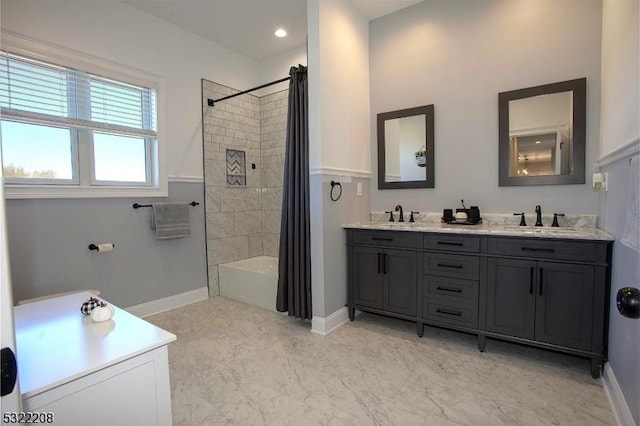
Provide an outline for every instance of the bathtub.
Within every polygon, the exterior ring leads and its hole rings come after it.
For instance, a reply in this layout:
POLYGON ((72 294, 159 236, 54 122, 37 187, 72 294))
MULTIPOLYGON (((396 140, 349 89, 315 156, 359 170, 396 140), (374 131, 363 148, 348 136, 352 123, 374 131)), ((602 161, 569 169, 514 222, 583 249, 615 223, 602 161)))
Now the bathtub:
POLYGON ((218 265, 220 292, 221 296, 227 297, 242 302, 270 310, 276 311, 276 299, 278 275, 278 257, 261 256, 218 265))

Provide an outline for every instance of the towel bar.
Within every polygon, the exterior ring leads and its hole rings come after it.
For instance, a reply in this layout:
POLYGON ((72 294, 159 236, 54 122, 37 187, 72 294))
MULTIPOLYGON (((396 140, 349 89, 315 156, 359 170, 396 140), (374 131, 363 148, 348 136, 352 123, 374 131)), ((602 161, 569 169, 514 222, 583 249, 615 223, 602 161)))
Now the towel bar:
MULTIPOLYGON (((152 204, 150 204, 142 205, 138 203, 134 203, 133 206, 134 210, 135 209, 146 207, 152 207, 152 204)), ((191 201, 193 202, 187 203, 192 206, 196 206, 200 204, 199 203, 195 201, 191 201)))

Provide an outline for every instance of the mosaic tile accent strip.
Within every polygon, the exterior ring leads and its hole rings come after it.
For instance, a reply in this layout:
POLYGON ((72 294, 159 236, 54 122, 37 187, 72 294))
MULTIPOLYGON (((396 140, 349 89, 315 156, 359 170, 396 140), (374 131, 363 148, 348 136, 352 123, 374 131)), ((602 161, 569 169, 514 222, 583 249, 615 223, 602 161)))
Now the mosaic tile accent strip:
POLYGON ((226 161, 227 185, 246 186, 246 172, 245 151, 226 149, 226 161))

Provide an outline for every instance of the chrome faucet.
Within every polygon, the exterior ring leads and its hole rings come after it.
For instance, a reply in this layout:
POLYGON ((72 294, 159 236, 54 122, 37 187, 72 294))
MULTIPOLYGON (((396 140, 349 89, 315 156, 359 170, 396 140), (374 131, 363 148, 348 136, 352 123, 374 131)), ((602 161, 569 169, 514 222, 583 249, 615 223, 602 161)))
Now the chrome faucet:
POLYGON ((536 221, 535 226, 543 226, 542 219, 541 205, 536 205, 535 209, 536 217, 536 221))
POLYGON ((403 210, 402 206, 398 204, 395 208, 395 211, 399 211, 399 217, 398 222, 404 222, 403 211, 403 210))

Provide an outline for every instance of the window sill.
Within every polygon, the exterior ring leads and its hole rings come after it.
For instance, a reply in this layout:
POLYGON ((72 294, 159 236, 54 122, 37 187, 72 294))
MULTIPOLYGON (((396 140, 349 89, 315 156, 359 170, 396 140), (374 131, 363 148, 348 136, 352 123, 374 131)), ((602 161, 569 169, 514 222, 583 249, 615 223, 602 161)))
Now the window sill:
POLYGON ((143 197, 168 197, 168 190, 166 185, 152 188, 146 187, 86 187, 53 185, 19 185, 6 183, 4 187, 5 199, 52 199, 95 198, 120 198, 143 197))

